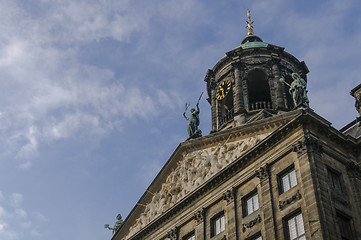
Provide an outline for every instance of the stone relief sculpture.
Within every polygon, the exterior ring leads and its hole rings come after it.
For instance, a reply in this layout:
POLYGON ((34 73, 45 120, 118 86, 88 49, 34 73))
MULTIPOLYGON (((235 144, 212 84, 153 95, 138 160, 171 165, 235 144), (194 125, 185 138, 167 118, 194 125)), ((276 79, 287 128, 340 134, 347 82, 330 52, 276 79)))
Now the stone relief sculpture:
POLYGON ((145 205, 145 210, 136 221, 136 223, 131 227, 128 235, 125 240, 147 225, 151 221, 162 214, 179 201, 186 195, 200 186, 222 169, 238 158, 264 138, 269 134, 264 134, 235 142, 222 144, 221 142, 217 146, 188 153, 183 155, 183 159, 177 163, 177 168, 172 170, 172 171, 167 178, 160 191, 154 194, 151 202, 145 205))
POLYGON ((298 73, 292 73, 291 75, 293 79, 293 81, 290 86, 287 82, 285 82, 284 78, 281 78, 280 81, 283 82, 290 87, 289 89, 289 93, 291 94, 294 104, 295 108, 302 108, 304 109, 309 107, 309 100, 307 96, 307 92, 308 92, 306 88, 307 87, 307 83, 303 78, 302 79, 298 73))

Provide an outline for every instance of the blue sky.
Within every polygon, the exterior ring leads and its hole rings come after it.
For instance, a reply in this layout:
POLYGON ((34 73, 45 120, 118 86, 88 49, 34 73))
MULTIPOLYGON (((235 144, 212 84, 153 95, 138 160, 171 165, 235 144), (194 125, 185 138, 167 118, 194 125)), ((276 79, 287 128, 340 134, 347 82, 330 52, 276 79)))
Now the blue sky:
MULTIPOLYGON (((195 104, 201 92, 205 90, 204 76, 227 52, 237 46, 246 35, 247 8, 251 9, 255 33, 266 42, 281 46, 300 60, 304 60, 310 70, 308 81, 310 104, 313 109, 339 129, 357 116, 350 90, 360 83, 361 50, 361 5, 358 0, 299 1, 273 0, 236 1, 174 0, 161 1, 147 0, 75 0, 37 0, 32 1, 0 0, 0 218, 0 240, 17 240, 110 239, 112 233, 103 228, 105 223, 113 224, 118 213, 125 218, 178 144, 187 138, 186 123, 182 116, 185 102, 195 104)), ((204 97, 201 101, 201 129, 205 135, 211 130, 210 108, 204 97)))

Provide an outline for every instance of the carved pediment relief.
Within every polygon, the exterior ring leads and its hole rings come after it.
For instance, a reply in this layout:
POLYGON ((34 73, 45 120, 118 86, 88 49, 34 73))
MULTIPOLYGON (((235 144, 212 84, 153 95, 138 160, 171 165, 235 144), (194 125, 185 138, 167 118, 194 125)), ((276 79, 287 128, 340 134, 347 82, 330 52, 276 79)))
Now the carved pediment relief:
POLYGON ((220 143, 215 146, 183 154, 182 160, 177 162, 177 167, 171 172, 163 183, 160 191, 151 194, 153 195, 152 200, 148 204, 144 205, 144 210, 131 228, 126 240, 144 227, 154 219, 156 218, 173 206, 191 192, 200 186, 232 162, 240 157, 259 142, 268 136, 270 134, 268 133, 228 143, 220 143))

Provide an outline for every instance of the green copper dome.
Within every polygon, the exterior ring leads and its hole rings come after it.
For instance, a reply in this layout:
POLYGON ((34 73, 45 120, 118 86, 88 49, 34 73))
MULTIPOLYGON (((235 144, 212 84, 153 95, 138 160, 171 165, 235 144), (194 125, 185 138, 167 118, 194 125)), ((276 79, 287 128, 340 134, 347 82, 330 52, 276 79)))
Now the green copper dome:
POLYGON ((251 34, 242 40, 240 47, 243 49, 257 47, 267 47, 268 45, 268 43, 263 42, 261 38, 255 35, 251 34))

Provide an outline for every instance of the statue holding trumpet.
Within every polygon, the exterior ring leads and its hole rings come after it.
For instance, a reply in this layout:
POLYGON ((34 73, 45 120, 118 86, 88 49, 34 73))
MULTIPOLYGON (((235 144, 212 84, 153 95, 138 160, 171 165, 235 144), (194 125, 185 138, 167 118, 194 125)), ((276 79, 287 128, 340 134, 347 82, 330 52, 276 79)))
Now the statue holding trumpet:
POLYGON ((203 91, 202 94, 200 96, 196 105, 197 110, 193 108, 190 110, 191 114, 189 117, 186 117, 186 112, 188 108, 190 105, 189 103, 185 105, 185 110, 183 114, 183 117, 187 120, 189 121, 187 130, 189 138, 187 140, 194 138, 201 137, 202 135, 202 133, 200 129, 198 129, 198 127, 200 123, 199 115, 200 111, 199 106, 199 102, 203 94, 203 91))

